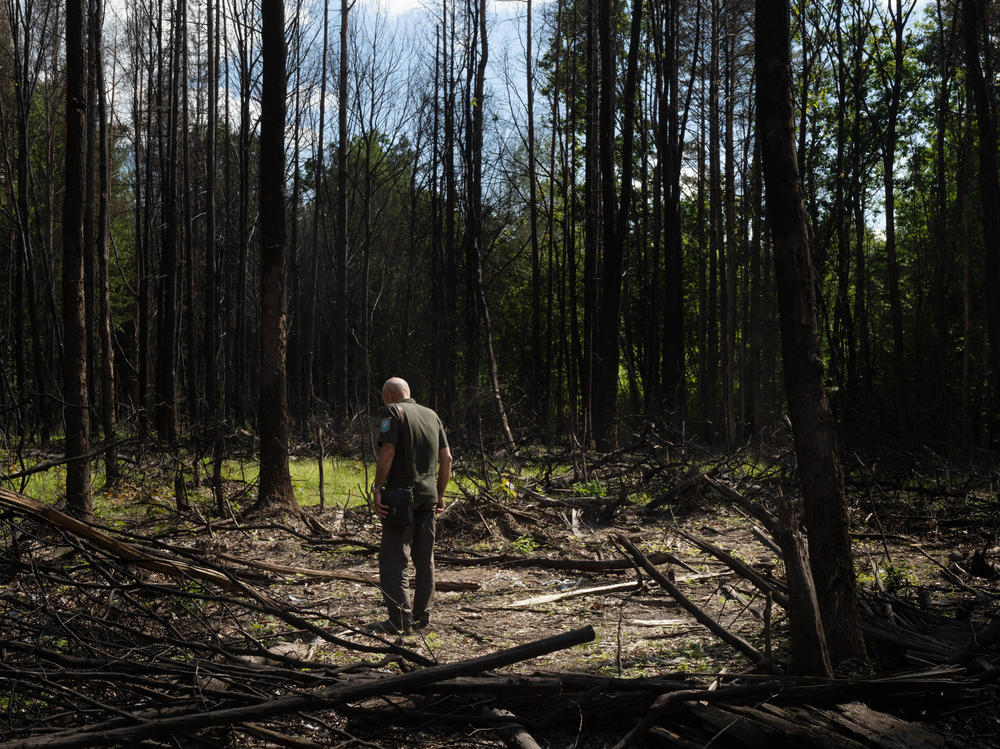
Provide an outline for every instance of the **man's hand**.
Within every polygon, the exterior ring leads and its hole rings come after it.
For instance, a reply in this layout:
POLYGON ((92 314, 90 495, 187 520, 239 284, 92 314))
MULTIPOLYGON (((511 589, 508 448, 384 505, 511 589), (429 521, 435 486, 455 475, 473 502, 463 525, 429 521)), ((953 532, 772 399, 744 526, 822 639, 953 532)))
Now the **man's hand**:
POLYGON ((435 508, 436 514, 441 514, 445 507, 444 497, 451 475, 452 456, 449 447, 440 448, 438 457, 439 463, 436 486, 438 498, 438 502, 435 508))
POLYGON ((381 502, 381 493, 379 488, 373 488, 374 506, 375 511, 379 518, 383 518, 387 517, 389 513, 389 508, 381 502))
POLYGON ((374 501, 374 509, 379 518, 385 518, 389 513, 389 508, 381 502, 381 488, 387 479, 395 454, 395 445, 392 443, 384 443, 380 445, 376 458, 376 470, 372 489, 374 501))

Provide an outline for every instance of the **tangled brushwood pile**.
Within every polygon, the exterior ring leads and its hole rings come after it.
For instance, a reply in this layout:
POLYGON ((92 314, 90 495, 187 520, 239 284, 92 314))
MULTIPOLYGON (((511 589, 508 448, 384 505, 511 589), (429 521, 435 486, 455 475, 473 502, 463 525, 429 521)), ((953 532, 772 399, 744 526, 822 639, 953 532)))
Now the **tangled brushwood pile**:
POLYGON ((867 639, 873 660, 836 679, 801 678, 787 674, 782 564, 765 528, 770 498, 789 478, 782 462, 736 468, 733 461, 706 470, 622 452, 588 468, 589 483, 497 472, 491 488, 465 489, 439 522, 438 601, 430 627, 392 642, 364 632, 364 624, 379 618, 375 524, 363 509, 318 517, 328 534, 267 516, 220 521, 165 514, 166 506, 122 508, 129 530, 83 524, 23 495, 0 489, 2 556, 0 571, 0 740, 5 747, 62 747, 100 745, 193 746, 672 746, 921 747, 993 745, 999 727, 995 708, 1000 664, 1000 619, 993 619, 997 591, 990 547, 997 506, 988 475, 959 481, 921 465, 922 476, 853 471, 857 552, 867 639), (144 512, 156 525, 135 522, 144 512))

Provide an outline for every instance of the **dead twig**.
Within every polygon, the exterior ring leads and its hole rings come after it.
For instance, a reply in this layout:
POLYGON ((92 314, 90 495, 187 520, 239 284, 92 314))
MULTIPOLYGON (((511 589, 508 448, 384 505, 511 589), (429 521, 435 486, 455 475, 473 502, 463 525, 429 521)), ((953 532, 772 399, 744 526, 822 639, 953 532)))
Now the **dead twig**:
POLYGON ((639 590, 644 586, 640 580, 595 587, 578 589, 516 601, 510 604, 511 608, 516 608, 554 602, 566 599, 595 595, 604 595, 612 593, 629 591, 630 592, 639 590))
POLYGON ((615 540, 623 546, 639 566, 643 569, 659 584, 686 610, 700 623, 707 628, 720 639, 747 657, 756 665, 762 662, 764 658, 762 653, 743 638, 725 629, 689 599, 672 583, 623 535, 616 535, 615 540))

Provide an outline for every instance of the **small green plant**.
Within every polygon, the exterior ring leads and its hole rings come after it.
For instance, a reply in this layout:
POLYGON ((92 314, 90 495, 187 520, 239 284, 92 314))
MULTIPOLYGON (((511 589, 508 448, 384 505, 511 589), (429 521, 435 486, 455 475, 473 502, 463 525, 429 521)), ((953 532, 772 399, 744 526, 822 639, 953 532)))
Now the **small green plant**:
POLYGON ((608 490, 606 485, 603 481, 595 480, 587 482, 578 482, 572 485, 572 493, 577 496, 587 496, 604 497, 608 496, 608 490))
POLYGON ((511 542, 511 546, 514 551, 524 556, 530 556, 538 551, 538 545, 532 537, 523 535, 511 542))
POLYGON ((888 563, 881 569, 883 584, 888 592, 895 594, 912 584, 913 580, 910 565, 905 562, 899 562, 895 563, 888 563))
POLYGON ((856 579, 860 585, 872 589, 878 588, 881 581, 881 586, 888 594, 897 594, 906 588, 915 584, 911 566, 905 562, 892 562, 888 561, 883 564, 876 566, 873 572, 859 572, 856 579))

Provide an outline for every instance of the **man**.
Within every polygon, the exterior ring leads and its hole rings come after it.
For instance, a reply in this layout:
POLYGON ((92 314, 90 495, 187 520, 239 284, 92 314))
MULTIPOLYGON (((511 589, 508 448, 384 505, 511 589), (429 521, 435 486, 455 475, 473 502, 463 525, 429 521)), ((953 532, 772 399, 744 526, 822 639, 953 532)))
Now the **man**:
POLYGON ((445 490, 450 479, 452 456, 441 420, 432 409, 419 405, 411 398, 408 384, 400 378, 394 377, 386 381, 381 392, 385 408, 380 419, 376 468, 373 490, 375 511, 383 520, 389 515, 389 507, 382 502, 382 489, 412 488, 413 504, 413 521, 405 525, 383 524, 379 556, 380 583, 389 618, 371 629, 386 634, 407 633, 411 626, 424 627, 429 623, 434 587, 434 565, 433 550, 436 515, 443 511, 445 490), (411 610, 406 572, 412 555, 416 576, 413 605, 411 610))

